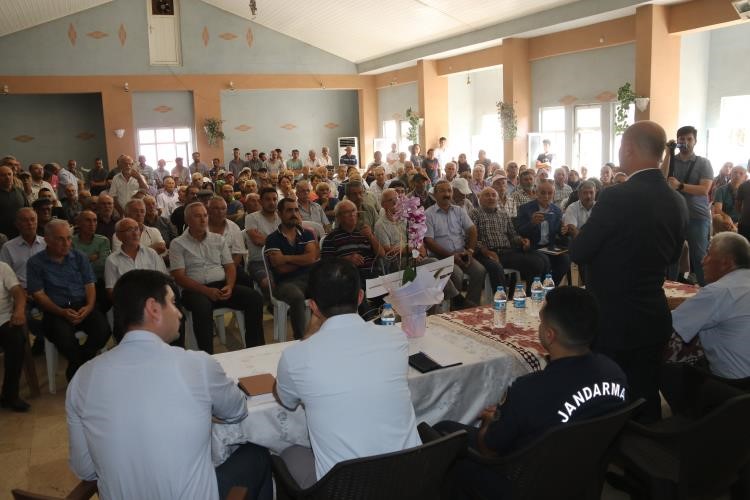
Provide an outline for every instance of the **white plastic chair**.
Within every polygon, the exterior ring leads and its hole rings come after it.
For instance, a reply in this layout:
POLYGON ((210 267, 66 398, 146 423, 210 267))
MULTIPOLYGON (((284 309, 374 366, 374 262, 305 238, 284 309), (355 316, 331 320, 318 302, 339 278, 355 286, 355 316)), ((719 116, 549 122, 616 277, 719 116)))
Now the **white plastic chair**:
MULTIPOLYGON (((262 247, 262 257, 268 280, 269 292, 270 301, 273 307, 274 323, 273 332, 274 340, 278 342, 286 341, 287 333, 287 322, 290 305, 274 297, 273 290, 273 277, 267 260, 265 254, 265 246, 262 247)), ((309 302, 306 302, 308 318, 310 314, 309 302)))
POLYGON ((313 233, 317 240, 319 240, 325 236, 325 231, 324 227, 320 223, 312 221, 302 221, 302 227, 309 230, 313 233))
MULTIPOLYGON (((59 353, 55 345, 45 337, 44 341, 45 343, 45 354, 47 369, 49 392, 52 394, 56 394, 56 378, 59 360, 59 353)), ((79 341, 88 336, 82 331, 78 331, 73 334, 79 341)))
MULTIPOLYGON (((226 346, 226 338, 225 315, 229 313, 233 313, 238 324, 242 346, 246 349, 245 328, 245 319, 243 311, 229 308, 218 308, 213 310, 212 315, 215 330, 222 344, 226 346)), ((185 308, 186 317, 185 334, 185 345, 186 349, 195 350, 199 350, 193 327, 192 313, 185 308)))
MULTIPOLYGON (((492 289, 489 274, 486 275, 484 290, 482 296, 482 304, 492 304, 494 296, 495 290, 492 289)), ((509 268, 504 268, 504 274, 516 274, 516 283, 521 283, 521 276, 519 271, 515 269, 509 268)), ((505 293, 510 293, 507 289, 505 293)))

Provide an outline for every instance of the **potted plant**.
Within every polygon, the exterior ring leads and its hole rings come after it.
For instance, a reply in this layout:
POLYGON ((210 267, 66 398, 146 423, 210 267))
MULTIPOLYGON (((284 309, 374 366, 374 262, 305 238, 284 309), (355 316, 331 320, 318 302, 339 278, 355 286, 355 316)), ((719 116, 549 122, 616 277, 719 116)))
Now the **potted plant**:
POLYGON ((642 112, 647 108, 649 101, 648 97, 638 96, 632 89, 630 82, 627 82, 617 90, 617 97, 618 103, 616 107, 615 126, 615 131, 617 135, 624 133, 628 126, 628 116, 630 105, 635 103, 637 108, 642 112))
POLYGON ((204 121, 204 130, 208 138, 208 142, 210 146, 214 146, 219 140, 225 140, 225 135, 222 130, 222 125, 223 121, 215 118, 206 118, 204 121))
POLYGON ((514 107, 512 103, 507 103, 499 100, 496 104, 498 118, 502 128, 503 140, 513 140, 517 135, 517 116, 514 107))
POLYGON ((423 123, 423 119, 418 116, 411 108, 407 108, 405 115, 410 125, 410 127, 407 133, 407 139, 413 143, 411 144, 416 144, 418 141, 419 128, 423 123))

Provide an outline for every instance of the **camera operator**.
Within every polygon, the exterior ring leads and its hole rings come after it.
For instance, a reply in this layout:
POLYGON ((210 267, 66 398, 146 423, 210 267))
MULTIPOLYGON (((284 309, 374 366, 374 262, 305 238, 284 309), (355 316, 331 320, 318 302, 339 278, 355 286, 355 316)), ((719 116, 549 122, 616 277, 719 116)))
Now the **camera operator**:
MULTIPOLYGON (((702 261, 707 252, 710 235, 711 215, 708 196, 713 180, 713 171, 709 160, 694 154, 693 150, 697 140, 697 130, 692 126, 684 126, 677 130, 677 141, 675 146, 679 149, 679 153, 672 156, 670 164, 668 180, 669 185, 684 196, 689 210, 689 220, 686 237, 689 249, 690 266, 695 275, 699 285, 705 286, 702 261)), ((673 280, 677 279, 677 265, 672 265, 669 270, 669 278, 673 280)))

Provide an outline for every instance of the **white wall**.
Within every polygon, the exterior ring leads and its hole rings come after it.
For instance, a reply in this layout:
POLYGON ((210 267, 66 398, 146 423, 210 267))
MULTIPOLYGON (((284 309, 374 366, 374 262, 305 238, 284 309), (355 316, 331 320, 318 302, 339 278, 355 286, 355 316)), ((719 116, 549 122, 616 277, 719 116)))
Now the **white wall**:
POLYGON ((492 135, 483 140, 477 138, 482 132, 482 116, 490 114, 496 116, 496 103, 502 99, 503 91, 503 80, 502 67, 451 75, 448 78, 449 96, 449 128, 448 135, 449 149, 456 157, 461 153, 466 153, 469 163, 477 157, 478 149, 485 149, 489 158, 502 164, 503 160, 502 154, 503 148, 502 138, 499 133, 492 135), (467 85, 467 75, 471 83, 467 85))
MULTIPOLYGON (((681 39, 680 72, 680 96, 678 126, 693 125, 698 129, 698 142, 695 149, 697 154, 704 155, 706 148, 706 110, 708 90, 711 36, 711 31, 683 35, 681 39)), ((667 131, 668 137, 674 137, 676 131, 667 131)))
MULTIPOLYGON (((737 95, 750 95, 750 21, 739 25, 714 30, 710 32, 710 44, 706 106, 706 127, 719 127, 721 97, 737 95)), ((682 65, 688 62, 683 59, 682 65)))

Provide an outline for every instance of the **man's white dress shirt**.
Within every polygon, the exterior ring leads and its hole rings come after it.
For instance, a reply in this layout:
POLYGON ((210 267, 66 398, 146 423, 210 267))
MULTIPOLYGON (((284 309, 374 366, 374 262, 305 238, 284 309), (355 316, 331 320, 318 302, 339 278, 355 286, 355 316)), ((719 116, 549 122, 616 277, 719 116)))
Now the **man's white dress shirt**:
POLYGON ((212 415, 228 423, 239 422, 247 416, 246 398, 233 381, 228 378, 218 363, 206 353, 170 346, 152 332, 135 330, 127 333, 119 345, 89 361, 80 368, 68 386, 66 398, 66 408, 70 445, 70 464, 77 476, 86 480, 98 480, 99 496, 106 499, 218 499, 217 479, 211 458, 211 435, 212 415))
POLYGON ((328 318, 315 335, 284 350, 277 369, 277 393, 284 406, 294 409, 300 403, 304 404, 312 448, 315 458, 316 475, 319 480, 337 463, 345 460, 401 450, 420 445, 407 377, 408 371, 408 341, 400 328, 379 326, 365 322, 358 314, 344 314, 328 318))

